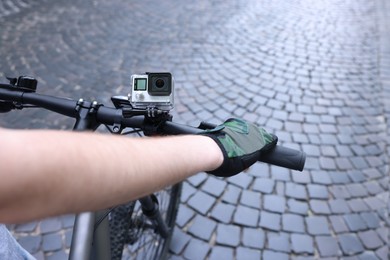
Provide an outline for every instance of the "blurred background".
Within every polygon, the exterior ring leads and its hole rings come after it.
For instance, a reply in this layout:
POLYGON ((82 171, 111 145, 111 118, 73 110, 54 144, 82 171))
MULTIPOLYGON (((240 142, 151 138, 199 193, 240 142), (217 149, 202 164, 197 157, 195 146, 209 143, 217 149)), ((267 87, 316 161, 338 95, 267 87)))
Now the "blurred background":
MULTIPOLYGON (((245 174, 225 179, 217 178, 201 173, 185 181, 177 222, 171 247, 171 259, 317 259, 321 258, 366 259, 388 259, 388 177, 390 89, 390 4, 385 0, 307 0, 269 1, 257 0, 166 1, 38 0, 1 0, 0 5, 0 75, 5 83, 5 76, 33 75, 39 80, 38 92, 51 95, 94 100, 108 104, 112 95, 128 95, 130 84, 130 75, 147 71, 171 71, 176 81, 174 121, 196 126, 200 121, 219 123, 230 117, 240 117, 255 123, 278 135, 281 144, 307 152, 306 170, 298 172, 258 163, 245 174)), ((74 216, 68 215, 9 227, 22 245, 38 259, 67 259, 74 216)), ((33 110, 0 115, 0 126, 10 128, 39 128, 72 129, 72 121, 42 110, 33 110)))

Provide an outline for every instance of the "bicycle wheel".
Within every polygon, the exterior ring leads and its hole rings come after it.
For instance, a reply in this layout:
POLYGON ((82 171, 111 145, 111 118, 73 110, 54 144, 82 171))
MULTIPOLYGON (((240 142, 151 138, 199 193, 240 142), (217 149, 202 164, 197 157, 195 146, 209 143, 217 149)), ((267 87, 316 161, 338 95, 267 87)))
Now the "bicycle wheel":
POLYGON ((121 259, 165 259, 167 255, 179 205, 182 184, 180 183, 173 186, 169 187, 154 194, 158 200, 160 213, 170 230, 169 234, 167 238, 163 238, 155 231, 155 227, 147 217, 142 212, 140 203, 137 201, 115 208, 110 214, 109 218, 110 222, 111 250, 112 260, 121 259))

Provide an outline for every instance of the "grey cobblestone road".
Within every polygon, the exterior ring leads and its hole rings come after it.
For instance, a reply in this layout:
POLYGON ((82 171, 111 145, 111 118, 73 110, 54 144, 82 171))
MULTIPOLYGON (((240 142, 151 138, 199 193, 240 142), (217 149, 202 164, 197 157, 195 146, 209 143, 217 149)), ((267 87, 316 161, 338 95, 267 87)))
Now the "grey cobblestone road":
MULTIPOLYGON (((48 94, 96 99, 106 103, 113 94, 127 94, 130 74, 148 71, 172 71, 177 81, 175 120, 194 125, 201 120, 217 123, 231 116, 241 117, 265 126, 279 136, 280 143, 306 152, 308 157, 305 172, 299 173, 263 164, 256 164, 248 173, 225 179, 214 178, 202 173, 185 181, 177 223, 171 247, 172 259, 303 259, 324 258, 363 259, 388 259, 388 176, 390 92, 390 52, 389 3, 383 0, 257 1, 172 1, 66 1, 0 1, 0 76, 26 74, 37 76, 40 82, 39 91, 48 94)), ((74 216, 63 216, 9 227, 22 244, 39 259, 67 259, 74 216)), ((18 128, 70 128, 72 122, 39 110, 1 115, 0 126, 18 128)))

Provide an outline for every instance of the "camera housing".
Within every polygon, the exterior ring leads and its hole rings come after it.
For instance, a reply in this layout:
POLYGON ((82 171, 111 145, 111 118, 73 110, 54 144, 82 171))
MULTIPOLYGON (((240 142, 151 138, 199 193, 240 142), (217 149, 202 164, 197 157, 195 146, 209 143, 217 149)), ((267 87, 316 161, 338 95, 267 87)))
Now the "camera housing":
POLYGON ((143 75, 131 75, 131 90, 129 98, 131 105, 135 108, 143 109, 152 108, 168 111, 172 109, 174 105, 174 81, 171 73, 167 72, 147 72, 143 75))

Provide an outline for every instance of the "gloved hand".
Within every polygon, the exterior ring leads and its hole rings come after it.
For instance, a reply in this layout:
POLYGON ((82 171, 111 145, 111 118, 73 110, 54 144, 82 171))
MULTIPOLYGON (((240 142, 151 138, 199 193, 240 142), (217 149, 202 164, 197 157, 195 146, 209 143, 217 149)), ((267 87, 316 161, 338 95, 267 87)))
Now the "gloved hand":
POLYGON ((222 150, 224 156, 224 160, 221 166, 215 170, 207 173, 221 177, 227 177, 235 175, 248 168, 258 160, 262 154, 264 154, 275 146, 277 142, 277 136, 268 133, 262 128, 260 128, 255 125, 239 119, 231 118, 213 129, 203 131, 199 134, 212 138, 222 150))

